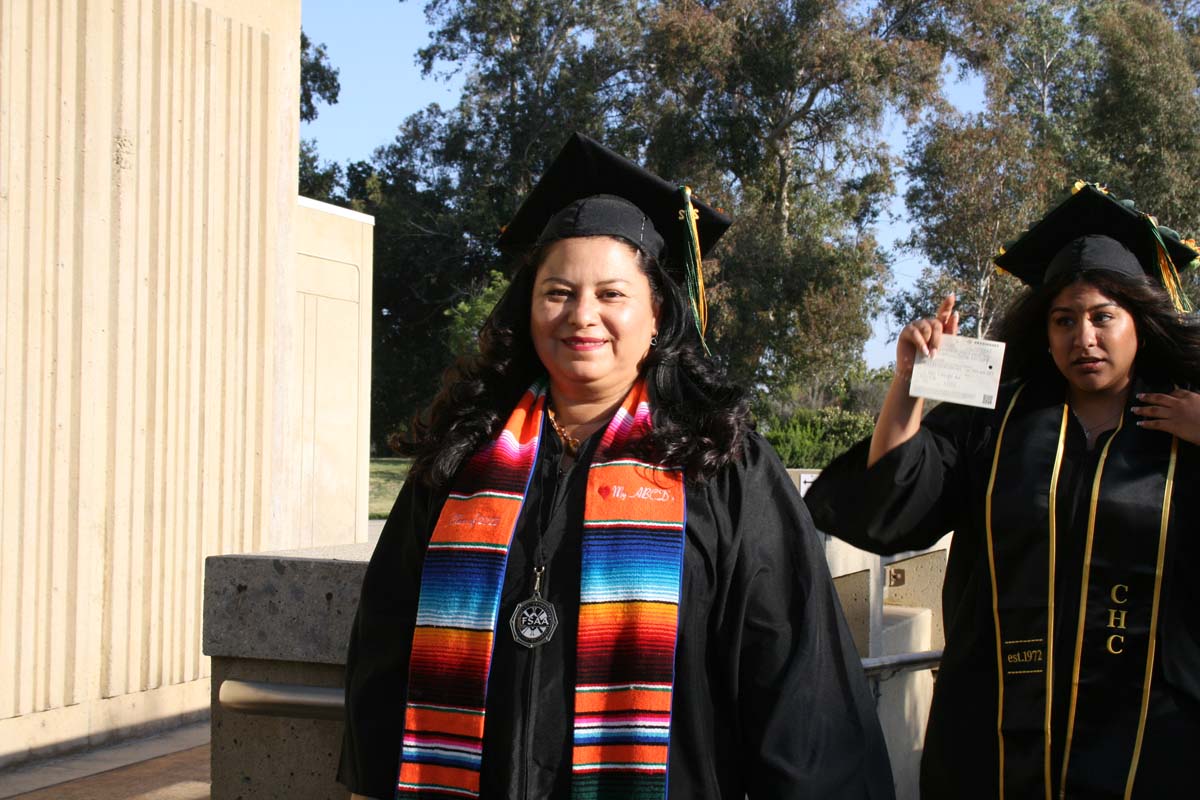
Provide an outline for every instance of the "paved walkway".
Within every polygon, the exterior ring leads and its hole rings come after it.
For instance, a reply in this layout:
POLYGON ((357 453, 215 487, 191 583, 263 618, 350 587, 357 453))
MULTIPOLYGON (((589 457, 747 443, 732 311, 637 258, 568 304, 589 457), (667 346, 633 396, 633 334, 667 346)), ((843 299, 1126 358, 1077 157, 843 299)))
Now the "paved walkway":
POLYGON ((0 800, 207 800, 210 796, 210 764, 209 723, 204 721, 140 739, 126 741, 84 752, 46 760, 0 772, 0 800))
POLYGON ((39 790, 14 796, 11 800, 208 800, 210 796, 210 745, 198 747, 126 766, 81 779, 70 781, 39 790))

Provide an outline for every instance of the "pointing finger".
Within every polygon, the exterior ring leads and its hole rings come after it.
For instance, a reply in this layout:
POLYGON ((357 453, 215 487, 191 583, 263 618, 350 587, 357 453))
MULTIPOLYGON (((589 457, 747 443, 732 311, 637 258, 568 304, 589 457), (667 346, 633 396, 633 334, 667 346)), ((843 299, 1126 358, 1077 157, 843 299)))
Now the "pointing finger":
POLYGON ((953 311, 956 300, 954 293, 949 293, 941 302, 935 315, 938 320, 944 323, 948 321, 953 311))

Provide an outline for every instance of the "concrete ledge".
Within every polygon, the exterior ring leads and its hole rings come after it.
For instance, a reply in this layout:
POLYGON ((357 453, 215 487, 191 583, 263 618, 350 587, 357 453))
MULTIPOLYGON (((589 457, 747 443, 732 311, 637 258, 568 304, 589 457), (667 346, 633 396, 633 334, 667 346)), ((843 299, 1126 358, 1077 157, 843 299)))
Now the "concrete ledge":
MULTIPOLYGON (((203 651, 212 657, 212 800, 240 800, 286 796, 294 800, 344 800, 347 792, 334 781, 341 735, 340 721, 258 716, 221 708, 217 698, 224 679, 330 688, 342 686, 345 651, 372 542, 295 551, 210 557, 206 562, 203 651)), ((883 566, 879 557, 856 550, 836 540, 826 540, 826 554, 832 568, 836 586, 861 656, 928 650, 934 614, 929 609, 883 605, 883 566)), ((892 757, 893 771, 900 800, 915 800, 922 739, 933 677, 925 671, 898 675, 879 682, 878 711, 892 757)), ((915 578, 927 582, 940 577, 935 558, 926 570, 908 562, 906 592, 916 592, 915 578)), ((920 596, 938 597, 937 587, 921 587, 920 596)))
POLYGON ((340 753, 343 724, 339 721, 250 715, 223 709, 217 701, 220 684, 227 679, 251 680, 279 684, 299 684, 324 687, 341 687, 344 680, 344 669, 340 666, 270 660, 215 658, 212 662, 213 703, 212 707, 211 800, 247 800, 251 798, 288 798, 292 800, 345 800, 349 793, 335 779, 340 753))
POLYGON ((206 559, 203 619, 203 652, 210 656, 342 665, 366 565, 373 545, 361 543, 354 544, 250 555, 213 556, 206 559))

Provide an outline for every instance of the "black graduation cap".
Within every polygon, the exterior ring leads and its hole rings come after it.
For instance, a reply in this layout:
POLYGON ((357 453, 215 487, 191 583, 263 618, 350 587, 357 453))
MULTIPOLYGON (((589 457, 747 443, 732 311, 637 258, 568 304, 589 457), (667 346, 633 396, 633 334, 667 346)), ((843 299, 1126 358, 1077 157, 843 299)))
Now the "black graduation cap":
MULTIPOLYGON (((538 181, 498 240, 499 248, 510 255, 562 238, 592 235, 609 235, 622 237, 652 256, 667 258, 664 265, 677 278, 682 276, 687 247, 687 229, 684 196, 680 186, 668 182, 586 136, 574 133, 538 181)), ((706 254, 732 222, 728 216, 691 197, 701 255, 706 254)))
POLYGON ((618 236, 659 260, 675 280, 687 285, 702 340, 707 317, 700 260, 732 223, 728 216, 691 196, 690 188, 668 182, 586 136, 575 132, 537 182, 497 241, 500 250, 513 255, 563 238, 598 235, 618 236))
POLYGON ((997 266, 1014 275, 1028 285, 1036 287, 1061 275, 1092 269, 1105 270, 1134 275, 1148 275, 1160 281, 1180 308, 1186 304, 1186 297, 1180 289, 1178 273, 1192 265, 1200 255, 1192 244, 1183 241, 1175 231, 1159 226, 1154 218, 1136 209, 1132 201, 1119 201, 1102 188, 1090 183, 1079 182, 1073 187, 1071 195, 994 258, 997 266))

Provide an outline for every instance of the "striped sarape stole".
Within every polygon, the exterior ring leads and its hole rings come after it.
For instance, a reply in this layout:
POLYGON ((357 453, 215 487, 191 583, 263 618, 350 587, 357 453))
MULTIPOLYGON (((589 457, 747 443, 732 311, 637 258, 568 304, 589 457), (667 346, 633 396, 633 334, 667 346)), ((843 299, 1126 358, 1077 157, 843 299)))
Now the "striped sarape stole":
MULTIPOLYGON (((574 798, 665 798, 675 651, 683 557, 685 508, 682 472, 631 458, 632 445, 650 429, 651 415, 646 386, 639 380, 606 428, 589 469, 584 514, 573 743, 572 792, 574 798)), ((396 796, 402 798, 479 797, 487 686, 508 552, 536 458, 545 404, 545 387, 539 383, 526 392, 498 436, 474 454, 460 473, 440 515, 426 553, 410 662, 405 728, 396 796)))

